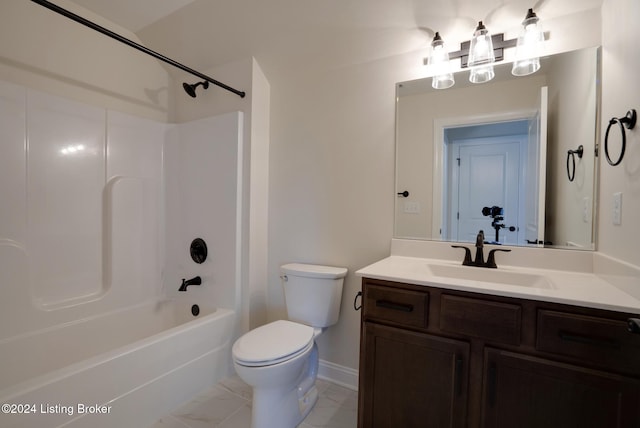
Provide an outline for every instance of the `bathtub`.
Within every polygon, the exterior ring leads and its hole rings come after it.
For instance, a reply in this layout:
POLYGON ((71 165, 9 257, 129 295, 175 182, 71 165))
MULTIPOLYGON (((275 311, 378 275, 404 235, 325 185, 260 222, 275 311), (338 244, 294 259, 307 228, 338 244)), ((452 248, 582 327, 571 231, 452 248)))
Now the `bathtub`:
POLYGON ((165 300, 158 302, 147 303, 21 335, 0 341, 0 426, 4 428, 15 427, 39 427, 144 428, 231 372, 230 347, 235 316, 231 309, 199 307, 192 313, 192 304, 184 301, 165 300))

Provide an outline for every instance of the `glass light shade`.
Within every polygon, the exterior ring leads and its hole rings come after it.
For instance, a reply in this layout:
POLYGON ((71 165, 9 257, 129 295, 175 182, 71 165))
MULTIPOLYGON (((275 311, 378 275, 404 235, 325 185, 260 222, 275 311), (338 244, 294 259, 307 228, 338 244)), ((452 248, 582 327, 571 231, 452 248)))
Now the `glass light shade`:
POLYGON ((468 65, 471 69, 469 81, 473 83, 484 83, 492 80, 495 76, 493 65, 495 58, 491 35, 481 21, 480 21, 471 40, 468 61, 468 65))
POLYGON ((489 65, 487 66, 483 66, 472 68, 470 74, 469 81, 473 83, 483 83, 487 82, 491 80, 495 77, 495 74, 493 65, 489 65))
POLYGON ((491 35, 481 21, 480 21, 471 40, 468 61, 468 66, 471 67, 478 65, 490 64, 495 62, 494 50, 491 35))
POLYGON ((432 87, 435 89, 446 89, 452 87, 455 83, 452 73, 447 73, 449 74, 433 76, 432 81, 432 87))
POLYGON ((542 53, 544 38, 544 33, 538 18, 531 8, 528 12, 523 23, 523 28, 517 40, 515 59, 512 68, 512 74, 516 76, 525 76, 536 72, 540 67, 540 57, 542 53))
POLYGON ((431 68, 433 73, 432 86, 435 89, 445 89, 453 86, 455 82, 451 68, 449 57, 449 54, 444 45, 444 43, 437 31, 432 43, 432 47, 428 62, 428 64, 431 68))

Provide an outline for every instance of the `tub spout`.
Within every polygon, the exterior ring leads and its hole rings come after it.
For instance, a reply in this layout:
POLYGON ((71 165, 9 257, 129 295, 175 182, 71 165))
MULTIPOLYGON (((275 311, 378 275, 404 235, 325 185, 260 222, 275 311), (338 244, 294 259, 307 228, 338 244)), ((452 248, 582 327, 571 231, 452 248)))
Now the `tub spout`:
POLYGON ((191 285, 201 285, 202 281, 200 276, 197 276, 193 278, 188 280, 182 279, 182 283, 179 289, 179 291, 187 291, 187 287, 191 285))

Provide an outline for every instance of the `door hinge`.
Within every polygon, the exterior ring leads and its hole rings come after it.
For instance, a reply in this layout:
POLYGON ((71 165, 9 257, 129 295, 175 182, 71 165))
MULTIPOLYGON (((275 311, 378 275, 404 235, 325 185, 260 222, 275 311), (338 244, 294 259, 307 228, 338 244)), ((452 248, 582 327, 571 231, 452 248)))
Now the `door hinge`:
POLYGON ((461 157, 460 159, 459 157, 455 159, 457 159, 457 163, 459 167, 460 165, 461 157))
POLYGON ((457 220, 459 220, 460 216, 459 212, 457 212, 457 220))

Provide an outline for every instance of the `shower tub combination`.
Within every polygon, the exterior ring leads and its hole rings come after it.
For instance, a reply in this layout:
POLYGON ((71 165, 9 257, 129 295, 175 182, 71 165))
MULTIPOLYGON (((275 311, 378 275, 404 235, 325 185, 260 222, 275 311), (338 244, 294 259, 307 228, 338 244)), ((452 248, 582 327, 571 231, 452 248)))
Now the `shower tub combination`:
POLYGON ((0 416, 0 424, 3 428, 26 427, 89 427, 145 427, 231 372, 230 347, 236 314, 230 309, 198 307, 179 299, 147 303, 5 339, 0 341, 0 403, 3 407, 0 416))
POLYGON ((0 149, 0 200, 16 202, 0 204, 0 428, 42 428, 143 428, 232 372, 231 351, 232 336, 239 333, 242 238, 242 179, 243 115, 240 111, 178 124, 158 122, 3 81, 0 72, 0 149), (213 256, 204 264, 193 265, 187 244, 197 237, 215 237, 209 248, 213 256), (178 292, 179 279, 194 274, 203 277, 203 286, 185 293, 178 292), (201 305, 198 316, 191 315, 193 302, 201 305), (67 145, 78 140, 82 145, 67 145), (197 206, 197 210, 182 209, 197 206))

